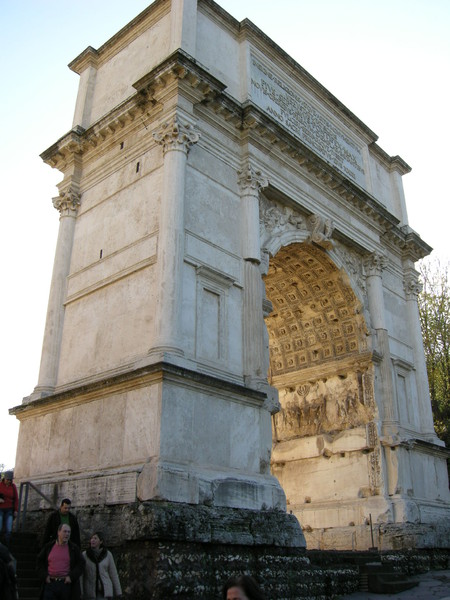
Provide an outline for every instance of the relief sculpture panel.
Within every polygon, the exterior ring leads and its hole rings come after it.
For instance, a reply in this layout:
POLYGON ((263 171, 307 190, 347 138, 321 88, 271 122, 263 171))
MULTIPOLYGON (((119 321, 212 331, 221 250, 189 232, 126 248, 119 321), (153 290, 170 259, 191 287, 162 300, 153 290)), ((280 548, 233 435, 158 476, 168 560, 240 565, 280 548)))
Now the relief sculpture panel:
POLYGON ((299 437, 310 436, 326 433, 333 433, 361 426, 370 422, 374 416, 373 392, 365 387, 371 387, 371 379, 363 376, 362 372, 351 372, 345 375, 333 375, 329 377, 311 381, 279 390, 279 396, 282 409, 274 418, 274 424, 277 440, 282 441, 299 437))

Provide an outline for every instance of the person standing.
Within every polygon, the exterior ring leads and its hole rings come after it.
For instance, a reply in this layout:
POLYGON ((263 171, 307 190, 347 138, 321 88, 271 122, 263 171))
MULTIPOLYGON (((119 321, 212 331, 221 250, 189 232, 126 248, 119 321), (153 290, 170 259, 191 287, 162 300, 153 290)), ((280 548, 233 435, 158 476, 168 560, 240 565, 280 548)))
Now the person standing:
POLYGON ((57 532, 60 525, 65 524, 69 525, 71 532, 71 542, 77 545, 81 550, 80 531, 76 516, 70 511, 71 507, 71 500, 68 498, 64 498, 61 502, 59 510, 55 510, 48 518, 43 538, 43 542, 44 546, 48 542, 57 540, 57 532))
POLYGON ((226 583, 223 588, 222 596, 223 600, 264 600, 265 596, 255 580, 251 576, 245 575, 235 577, 231 577, 226 583))
POLYGON ((84 600, 91 600, 110 599, 121 596, 122 592, 120 583, 113 557, 104 544, 104 537, 101 532, 96 532, 91 536, 89 548, 82 553, 85 560, 85 569, 82 578, 82 595, 84 600))
POLYGON ((16 574, 16 562, 14 558, 10 553, 7 547, 0 543, 0 596, 1 600, 18 600, 16 574))
POLYGON ((12 530, 13 521, 17 515, 18 507, 18 496, 17 489, 13 481, 13 471, 5 471, 3 480, 0 483, 0 534, 2 531, 4 525, 5 531, 5 542, 8 547, 12 530))
POLYGON ((84 559, 78 546, 70 541, 71 530, 69 525, 65 524, 61 524, 58 529, 56 541, 50 541, 41 550, 37 558, 37 568, 39 576, 42 581, 42 589, 40 597, 43 600, 80 600, 80 583, 79 579, 82 574, 84 566, 84 559))

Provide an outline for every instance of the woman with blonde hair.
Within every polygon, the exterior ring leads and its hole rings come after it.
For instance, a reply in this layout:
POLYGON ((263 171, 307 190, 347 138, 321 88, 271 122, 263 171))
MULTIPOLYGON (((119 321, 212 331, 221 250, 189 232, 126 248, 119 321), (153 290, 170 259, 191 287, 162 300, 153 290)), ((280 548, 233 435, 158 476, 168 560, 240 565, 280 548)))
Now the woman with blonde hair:
POLYGON ((104 544, 104 535, 100 532, 96 532, 91 536, 89 547, 83 554, 86 563, 81 582, 82 596, 84 600, 91 600, 110 599, 121 596, 122 592, 120 583, 113 557, 104 544))

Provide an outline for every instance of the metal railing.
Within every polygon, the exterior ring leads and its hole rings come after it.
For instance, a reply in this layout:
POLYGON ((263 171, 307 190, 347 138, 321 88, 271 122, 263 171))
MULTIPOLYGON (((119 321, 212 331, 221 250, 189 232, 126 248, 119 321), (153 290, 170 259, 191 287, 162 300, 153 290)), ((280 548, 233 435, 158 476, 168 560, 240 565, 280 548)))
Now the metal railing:
POLYGON ((23 531, 27 512, 29 491, 31 487, 36 493, 40 496, 53 508, 55 508, 52 500, 48 498, 45 494, 30 481, 20 482, 18 505, 18 512, 17 517, 15 521, 15 532, 23 531))

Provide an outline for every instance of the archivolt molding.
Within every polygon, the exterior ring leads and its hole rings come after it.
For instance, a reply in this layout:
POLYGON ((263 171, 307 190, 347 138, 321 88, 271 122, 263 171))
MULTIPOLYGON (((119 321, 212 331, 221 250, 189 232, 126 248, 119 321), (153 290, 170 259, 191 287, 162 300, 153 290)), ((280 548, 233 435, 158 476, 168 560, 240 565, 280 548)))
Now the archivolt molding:
POLYGON ((337 240, 331 239, 334 228, 333 222, 318 215, 312 215, 305 217, 294 211, 290 208, 272 200, 268 200, 264 195, 260 199, 260 223, 261 249, 261 274, 266 275, 268 271, 270 257, 275 255, 283 247, 298 243, 314 243, 324 249, 332 261, 345 272, 348 277, 352 288, 363 306, 366 302, 366 288, 362 257, 349 249, 337 240))

